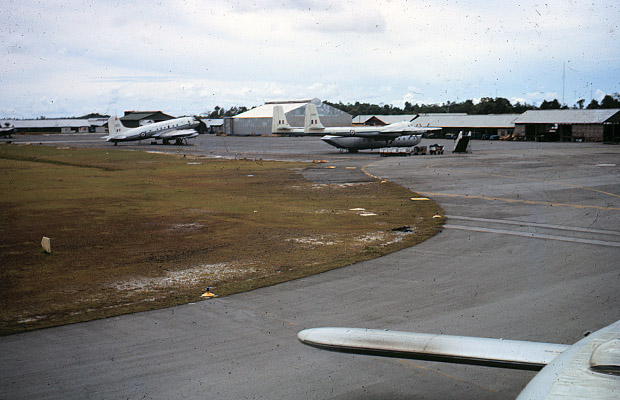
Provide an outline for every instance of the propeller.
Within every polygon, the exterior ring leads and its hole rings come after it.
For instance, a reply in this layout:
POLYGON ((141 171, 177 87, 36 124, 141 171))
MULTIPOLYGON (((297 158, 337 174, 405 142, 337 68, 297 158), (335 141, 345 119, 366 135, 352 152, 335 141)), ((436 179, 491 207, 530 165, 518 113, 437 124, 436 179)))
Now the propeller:
POLYGON ((194 118, 195 119, 200 122, 199 123, 199 125, 194 129, 200 134, 204 134, 209 133, 209 130, 207 126, 199 117, 195 115, 194 118))

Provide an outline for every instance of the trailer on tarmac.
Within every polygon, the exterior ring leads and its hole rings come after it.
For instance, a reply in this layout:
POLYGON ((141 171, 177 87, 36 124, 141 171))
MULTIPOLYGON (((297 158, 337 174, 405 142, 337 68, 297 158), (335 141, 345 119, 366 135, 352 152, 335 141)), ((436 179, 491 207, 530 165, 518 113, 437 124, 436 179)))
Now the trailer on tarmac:
POLYGON ((380 154, 382 157, 391 156, 411 156, 412 152, 412 148, 410 147, 386 147, 380 149, 380 154))

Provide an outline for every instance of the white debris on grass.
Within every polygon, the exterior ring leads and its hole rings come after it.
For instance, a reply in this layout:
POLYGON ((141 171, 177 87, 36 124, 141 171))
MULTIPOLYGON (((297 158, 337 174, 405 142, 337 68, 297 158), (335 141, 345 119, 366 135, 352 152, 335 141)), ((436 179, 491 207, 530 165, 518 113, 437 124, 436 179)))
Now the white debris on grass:
POLYGON ((17 321, 18 324, 22 324, 35 322, 40 320, 43 319, 47 318, 47 316, 45 315, 35 315, 37 316, 30 317, 26 317, 17 321))
POLYGON ((193 267, 176 271, 166 271, 165 275, 157 277, 143 277, 115 282, 111 286, 120 291, 127 291, 140 292, 175 287, 196 285, 211 282, 215 282, 234 278, 257 272, 257 268, 247 265, 224 263, 212 264, 200 265, 193 267))
POLYGON ((315 246, 332 245, 336 245, 342 242, 338 240, 334 240, 329 238, 324 235, 320 235, 319 237, 313 237, 291 238, 285 240, 287 241, 298 244, 306 245, 311 247, 315 246))
MULTIPOLYGON (((413 233, 414 232, 384 231, 375 232, 352 238, 353 242, 364 245, 375 244, 383 247, 402 241, 405 236, 413 233)), ((345 244, 348 241, 341 237, 340 239, 336 237, 337 235, 328 236, 324 235, 320 235, 315 237, 303 237, 286 239, 286 241, 302 245, 306 247, 341 245, 345 244)))
POLYGON ((358 186, 366 185, 371 184, 368 182, 352 182, 348 183, 344 183, 326 184, 321 184, 317 183, 312 185, 312 189, 340 189, 358 186))
POLYGON ((357 238, 357 241, 364 244, 369 244, 379 242, 379 246, 387 246, 391 244, 397 243, 403 240, 404 236, 414 233, 412 232, 405 232, 393 231, 389 232, 379 231, 378 232, 370 233, 357 238))
POLYGON ((343 214, 346 212, 342 210, 326 209, 320 209, 315 211, 316 214, 343 214))
POLYGON ((173 224, 172 227, 173 230, 196 230, 201 228, 205 226, 204 225, 199 223, 185 223, 183 224, 173 224))

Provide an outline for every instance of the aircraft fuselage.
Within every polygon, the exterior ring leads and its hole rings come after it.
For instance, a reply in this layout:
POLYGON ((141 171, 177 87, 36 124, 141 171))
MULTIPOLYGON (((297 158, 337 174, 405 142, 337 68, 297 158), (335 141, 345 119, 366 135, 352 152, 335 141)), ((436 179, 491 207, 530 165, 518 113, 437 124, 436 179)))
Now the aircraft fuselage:
POLYGON ((351 152, 355 152, 359 150, 374 149, 388 147, 408 147, 415 146, 421 142, 421 135, 404 135, 389 139, 346 136, 341 136, 327 135, 321 138, 326 143, 338 148, 347 150, 351 152))

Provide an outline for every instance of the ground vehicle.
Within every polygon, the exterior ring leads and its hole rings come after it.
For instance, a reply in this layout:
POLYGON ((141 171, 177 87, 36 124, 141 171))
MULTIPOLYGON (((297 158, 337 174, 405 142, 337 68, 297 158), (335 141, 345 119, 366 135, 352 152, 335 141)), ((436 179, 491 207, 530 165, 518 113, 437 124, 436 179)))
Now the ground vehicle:
POLYGON ((444 150, 444 147, 440 145, 436 144, 432 144, 434 145, 429 146, 429 154, 434 155, 436 155, 443 154, 444 150))

